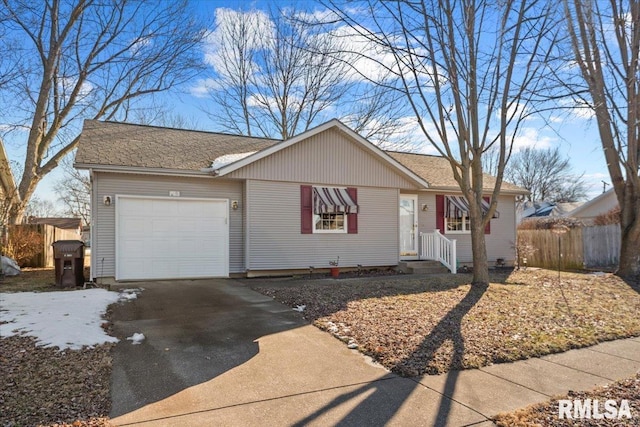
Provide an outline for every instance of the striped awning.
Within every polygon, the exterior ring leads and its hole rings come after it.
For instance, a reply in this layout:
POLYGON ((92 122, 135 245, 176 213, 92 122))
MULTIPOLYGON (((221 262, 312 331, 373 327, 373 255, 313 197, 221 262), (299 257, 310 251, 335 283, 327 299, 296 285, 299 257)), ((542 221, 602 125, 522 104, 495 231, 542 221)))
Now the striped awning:
POLYGON ((346 214, 358 213, 358 206, 349 195, 346 189, 342 188, 326 187, 313 187, 313 200, 314 212, 315 214, 328 213, 348 213, 346 214))
MULTIPOLYGON (((446 208, 445 216, 449 218, 461 218, 464 214, 468 215, 469 209, 469 204, 466 198, 462 196, 446 196, 445 210, 446 208)), ((485 213, 489 210, 490 206, 489 202, 483 199, 482 204, 483 213, 485 213)), ((497 211, 493 214, 493 218, 499 218, 499 212, 497 211)))

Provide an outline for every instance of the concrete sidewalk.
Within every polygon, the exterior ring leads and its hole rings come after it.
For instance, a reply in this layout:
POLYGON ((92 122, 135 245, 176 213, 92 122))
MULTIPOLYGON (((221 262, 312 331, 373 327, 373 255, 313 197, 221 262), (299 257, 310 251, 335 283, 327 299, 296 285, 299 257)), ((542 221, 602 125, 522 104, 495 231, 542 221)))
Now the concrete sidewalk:
POLYGON ((210 380, 185 389, 162 400, 147 405, 111 420, 117 425, 164 426, 170 425, 191 426, 214 425, 240 426, 261 425, 354 425, 491 426, 490 417, 502 411, 509 411, 548 399, 552 396, 574 390, 587 390, 634 374, 640 370, 640 337, 604 343, 593 347, 507 364, 499 364, 476 370, 456 371, 444 375, 410 378, 399 377, 368 361, 355 350, 348 350, 342 343, 312 326, 306 325, 258 338, 259 352, 250 360, 210 380))

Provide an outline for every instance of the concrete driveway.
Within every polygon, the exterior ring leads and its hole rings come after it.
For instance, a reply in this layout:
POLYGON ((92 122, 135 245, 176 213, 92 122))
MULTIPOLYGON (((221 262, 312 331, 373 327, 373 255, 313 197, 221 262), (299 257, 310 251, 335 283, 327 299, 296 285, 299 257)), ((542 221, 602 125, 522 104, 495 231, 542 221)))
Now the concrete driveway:
POLYGON ((178 425, 182 426, 223 425, 448 425, 491 425, 481 413, 411 379, 401 378, 367 361, 362 355, 303 321, 299 313, 253 291, 240 282, 220 279, 191 281, 147 282, 135 285, 145 289, 137 300, 118 306, 114 311, 114 334, 121 339, 114 352, 112 383, 112 420, 118 425, 178 425), (144 333, 146 339, 141 345, 132 345, 126 338, 136 332, 144 333))

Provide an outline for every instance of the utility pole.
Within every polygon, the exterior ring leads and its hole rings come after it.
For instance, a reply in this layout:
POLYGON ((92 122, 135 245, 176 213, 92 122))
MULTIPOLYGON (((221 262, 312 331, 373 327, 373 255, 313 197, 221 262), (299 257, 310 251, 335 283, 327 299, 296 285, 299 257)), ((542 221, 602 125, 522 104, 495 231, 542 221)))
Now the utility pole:
POLYGON ((606 188, 609 184, 610 186, 610 184, 603 180, 601 181, 603 184, 603 193, 607 192, 606 191, 606 188))

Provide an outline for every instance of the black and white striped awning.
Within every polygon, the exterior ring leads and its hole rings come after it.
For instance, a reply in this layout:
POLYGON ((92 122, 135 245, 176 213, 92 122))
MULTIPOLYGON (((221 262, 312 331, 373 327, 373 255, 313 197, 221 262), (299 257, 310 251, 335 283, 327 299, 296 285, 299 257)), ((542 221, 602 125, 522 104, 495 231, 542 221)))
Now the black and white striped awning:
POLYGON ((349 195, 346 189, 342 188, 326 187, 313 187, 313 205, 315 214, 328 213, 348 213, 346 214, 358 213, 358 206, 349 195))
MULTIPOLYGON (((446 196, 446 200, 445 207, 446 211, 445 213, 446 217, 451 218, 460 218, 464 215, 468 215, 469 209, 469 204, 466 198, 462 196, 446 196)), ((485 213, 489 210, 490 206, 489 202, 483 199, 482 204, 483 213, 485 213)), ((493 214, 493 218, 499 218, 499 212, 497 211, 493 214)))

